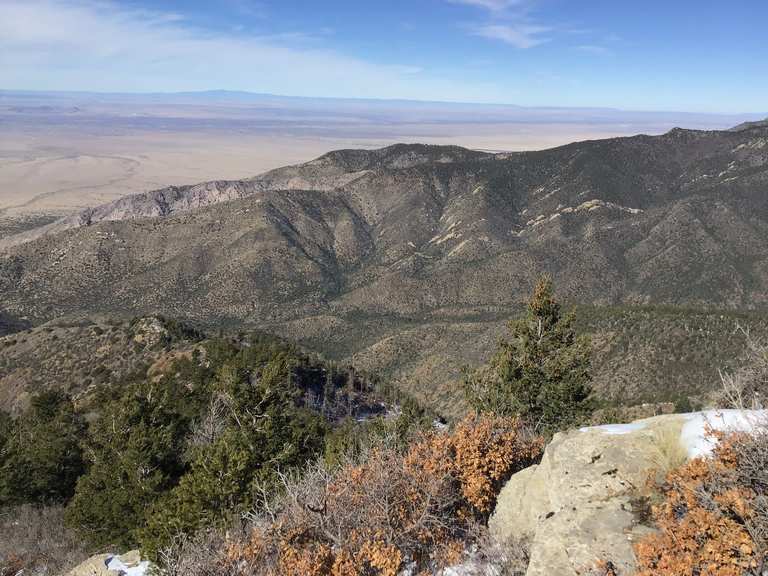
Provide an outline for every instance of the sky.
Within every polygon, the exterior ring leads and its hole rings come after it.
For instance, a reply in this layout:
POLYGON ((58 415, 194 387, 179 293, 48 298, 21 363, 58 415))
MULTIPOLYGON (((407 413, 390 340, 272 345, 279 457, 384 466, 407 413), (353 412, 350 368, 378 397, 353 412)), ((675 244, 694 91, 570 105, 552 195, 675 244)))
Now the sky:
POLYGON ((514 104, 523 106, 610 107, 634 110, 768 113, 768 2, 762 0, 281 0, 0 0, 0 89, 120 92, 167 92, 209 90, 236 90, 296 96, 402 99, 514 104))

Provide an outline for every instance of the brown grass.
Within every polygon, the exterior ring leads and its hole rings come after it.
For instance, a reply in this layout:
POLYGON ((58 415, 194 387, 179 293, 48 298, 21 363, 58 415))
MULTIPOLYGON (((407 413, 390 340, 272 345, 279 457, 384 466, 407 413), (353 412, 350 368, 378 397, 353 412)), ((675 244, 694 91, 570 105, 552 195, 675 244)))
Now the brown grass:
POLYGON ((76 535, 64 526, 62 507, 39 508, 25 505, 0 511, 0 576, 60 575, 65 573, 89 557, 88 553, 76 535))

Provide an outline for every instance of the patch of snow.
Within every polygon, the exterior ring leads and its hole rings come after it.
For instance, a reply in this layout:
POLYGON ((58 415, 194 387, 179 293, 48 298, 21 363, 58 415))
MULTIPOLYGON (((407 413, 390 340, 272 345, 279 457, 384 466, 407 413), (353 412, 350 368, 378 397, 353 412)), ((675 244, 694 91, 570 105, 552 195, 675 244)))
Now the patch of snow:
POLYGON ((707 435, 707 429, 718 431, 751 432, 762 425, 768 424, 768 410, 744 410, 724 409, 693 413, 683 415, 686 421, 682 428, 680 440, 687 451, 689 458, 693 458, 701 456, 708 456, 712 451, 716 443, 715 439, 707 435))
POLYGON ((470 558, 462 563, 454 566, 447 567, 438 572, 439 576, 498 576, 502 573, 500 568, 487 563, 470 558))
POLYGON ((642 422, 632 422, 634 423, 620 424, 612 424, 581 428, 580 431, 585 432, 591 430, 599 430, 610 435, 623 435, 644 429, 646 427, 646 423, 642 422))
POLYGON ((113 556, 106 561, 106 566, 108 570, 113 570, 117 572, 122 576, 146 576, 149 571, 150 565, 150 561, 143 561, 134 566, 128 566, 123 562, 119 556, 113 556))

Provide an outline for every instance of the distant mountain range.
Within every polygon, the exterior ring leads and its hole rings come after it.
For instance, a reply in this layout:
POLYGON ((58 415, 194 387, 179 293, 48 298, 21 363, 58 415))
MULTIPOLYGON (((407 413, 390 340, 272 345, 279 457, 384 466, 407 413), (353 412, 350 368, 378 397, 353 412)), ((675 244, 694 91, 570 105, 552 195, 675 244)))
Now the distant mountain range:
MULTIPOLYGON (((314 114, 323 115, 326 129, 340 118, 384 122, 389 127, 399 124, 478 124, 493 125, 506 124, 579 124, 609 127, 621 133, 627 129, 655 133, 663 126, 683 125, 702 129, 719 128, 760 118, 763 113, 729 113, 632 110, 604 107, 523 106, 511 104, 354 98, 304 97, 222 90, 158 93, 118 93, 0 90, 0 118, 10 124, 27 116, 52 118, 62 116, 95 116, 103 122, 110 116, 128 121, 132 118, 159 117, 183 119, 193 109, 197 118, 236 117, 241 121, 250 117, 263 118, 266 111, 272 120, 280 112, 280 127, 287 128, 296 117, 303 119, 314 114)), ((307 134, 307 126, 303 124, 303 133, 307 134)))
POLYGON ((437 379, 454 377, 462 361, 476 362, 491 346, 504 320, 517 311, 541 273, 553 275, 559 293, 573 304, 621 306, 670 305, 707 309, 763 310, 768 302, 768 124, 751 122, 731 131, 673 130, 667 134, 582 142, 539 152, 492 154, 452 147, 401 144, 374 151, 340 150, 302 165, 278 169, 250 179, 169 188, 125 198, 0 241, 0 311, 4 316, 39 323, 64 315, 162 313, 211 325, 266 327, 306 343, 333 356, 402 375, 403 366, 427 388, 437 379))

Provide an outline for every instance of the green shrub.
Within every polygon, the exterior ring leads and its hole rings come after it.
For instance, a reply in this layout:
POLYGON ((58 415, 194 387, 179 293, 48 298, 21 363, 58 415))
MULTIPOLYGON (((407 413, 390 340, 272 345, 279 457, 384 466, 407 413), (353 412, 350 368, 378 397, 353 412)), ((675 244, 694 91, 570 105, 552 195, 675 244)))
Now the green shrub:
MULTIPOLYGON (((258 333, 200 341, 173 361, 130 365, 130 371, 95 364, 80 366, 81 380, 97 384, 81 407, 92 423, 88 428, 68 397, 54 391, 34 398, 30 410, 16 421, 0 413, 0 505, 31 502, 66 504, 65 521, 91 549, 141 547, 152 555, 180 533, 190 535, 203 526, 222 525, 234 515, 258 508, 261 501, 279 488, 281 473, 290 473, 323 454, 326 436, 346 415, 351 422, 362 414, 373 422, 363 425, 366 434, 393 434, 405 439, 416 420, 427 418, 415 405, 407 402, 400 417, 387 420, 373 418, 385 410, 371 381, 351 370, 329 365, 272 336, 258 333)), ((174 338, 196 340, 202 336, 181 324, 161 319, 174 338)), ((63 353, 56 361, 61 366, 71 360, 63 353)))
POLYGON ((77 479, 84 472, 85 466, 81 445, 86 433, 86 424, 73 405, 71 398, 59 391, 46 391, 32 398, 30 407, 23 416, 15 422, 11 422, 6 415, 0 423, 0 444, 4 445, 0 451, 0 504, 47 503, 64 502, 72 496, 77 479))
POLYGON ((291 380, 292 359, 284 354, 278 354, 256 372, 245 370, 236 356, 218 372, 211 401, 219 406, 208 410, 209 417, 220 421, 203 423, 203 428, 209 432, 196 436, 197 443, 190 451, 191 465, 178 484, 165 498, 158 500, 150 512, 146 527, 138 532, 142 549, 152 557, 178 533, 193 534, 199 527, 221 524, 234 512, 249 510, 258 503, 253 499, 260 489, 271 491, 274 487, 279 469, 285 471, 300 466, 321 451, 326 427, 319 414, 298 406, 296 400, 297 390, 285 384, 291 380))
POLYGON ((143 525, 147 508, 166 491, 174 485, 184 469, 182 458, 184 439, 190 423, 179 412, 172 383, 140 382, 130 387, 122 398, 108 405, 93 428, 87 447, 90 463, 89 472, 78 480, 75 494, 67 509, 67 520, 92 546, 101 547, 108 545, 132 546, 136 543, 134 531, 143 525))

